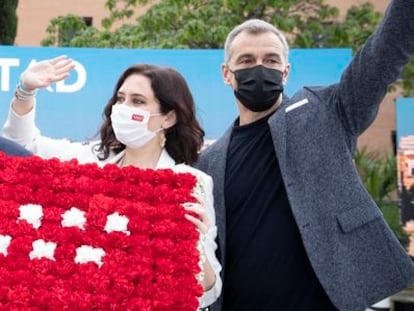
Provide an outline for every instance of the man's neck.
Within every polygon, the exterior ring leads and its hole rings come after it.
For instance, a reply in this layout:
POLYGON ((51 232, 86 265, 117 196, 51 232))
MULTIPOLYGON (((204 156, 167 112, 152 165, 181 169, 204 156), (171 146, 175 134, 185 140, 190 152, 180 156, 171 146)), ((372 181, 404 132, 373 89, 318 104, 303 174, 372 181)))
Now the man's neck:
POLYGON ((249 124, 261 119, 271 114, 278 109, 282 102, 282 96, 280 96, 276 103, 270 108, 268 110, 260 112, 254 112, 248 109, 240 103, 238 103, 239 109, 239 125, 241 126, 249 124))

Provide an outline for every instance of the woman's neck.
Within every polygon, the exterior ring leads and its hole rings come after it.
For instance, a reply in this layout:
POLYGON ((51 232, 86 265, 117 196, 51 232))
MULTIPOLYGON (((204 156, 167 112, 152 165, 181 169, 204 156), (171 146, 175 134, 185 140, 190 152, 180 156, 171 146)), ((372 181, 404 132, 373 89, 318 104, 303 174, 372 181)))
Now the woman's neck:
POLYGON ((131 165, 139 168, 146 169, 155 169, 161 155, 163 149, 157 144, 151 144, 151 143, 140 147, 142 148, 134 149, 126 147, 124 156, 120 161, 119 166, 123 167, 124 166, 129 166, 131 165))

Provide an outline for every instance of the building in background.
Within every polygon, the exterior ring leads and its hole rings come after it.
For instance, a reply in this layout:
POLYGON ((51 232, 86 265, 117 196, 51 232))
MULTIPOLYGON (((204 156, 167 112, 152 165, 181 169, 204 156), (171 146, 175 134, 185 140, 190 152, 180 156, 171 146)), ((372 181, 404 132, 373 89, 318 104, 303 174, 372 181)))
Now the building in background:
MULTIPOLYGON (((32 0, 19 0, 17 12, 18 18, 18 27, 15 45, 20 46, 40 46, 40 42, 47 36, 46 29, 51 19, 60 16, 64 16, 68 14, 72 14, 82 16, 88 24, 95 26, 93 27, 101 28, 101 20, 109 15, 109 11, 105 7, 106 0, 40 0, 36 1, 32 0)), ((133 19, 142 14, 152 5, 159 0, 149 0, 147 5, 140 5, 133 19)))
POLYGON ((397 154, 398 172, 398 188, 400 200, 401 213, 402 222, 404 223, 410 220, 414 220, 414 135, 410 135, 406 136, 402 136, 399 141, 399 145, 397 154))
MULTIPOLYGON (((101 20, 109 14, 104 5, 107 0, 42 0, 38 1, 28 0, 20 0, 17 13, 19 17, 17 35, 15 42, 16 46, 40 46, 40 41, 46 37, 46 29, 51 19, 55 17, 70 14, 75 14, 84 17, 87 22, 99 29, 101 20)), ((395 147, 395 109, 394 100, 399 93, 393 93, 387 95, 380 109, 379 114, 372 126, 359 138, 358 147, 366 147, 370 150, 375 150, 389 152, 396 152, 395 147)), ((368 1, 374 4, 375 8, 380 12, 384 12, 390 0, 350 0, 346 1, 340 0, 326 0, 327 3, 340 9, 340 16, 344 17, 348 9, 354 5, 360 5, 368 1)), ((149 6, 159 1, 153 0, 146 6, 141 5, 137 11, 136 16, 145 13, 149 6)))

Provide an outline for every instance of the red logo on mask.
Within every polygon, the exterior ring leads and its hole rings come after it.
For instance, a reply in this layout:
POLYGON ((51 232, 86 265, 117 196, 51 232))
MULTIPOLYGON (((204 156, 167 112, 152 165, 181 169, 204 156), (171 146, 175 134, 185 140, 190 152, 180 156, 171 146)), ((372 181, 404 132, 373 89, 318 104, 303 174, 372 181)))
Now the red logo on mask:
POLYGON ((144 117, 143 115, 136 114, 132 114, 131 119, 135 121, 139 121, 139 122, 143 121, 144 117))

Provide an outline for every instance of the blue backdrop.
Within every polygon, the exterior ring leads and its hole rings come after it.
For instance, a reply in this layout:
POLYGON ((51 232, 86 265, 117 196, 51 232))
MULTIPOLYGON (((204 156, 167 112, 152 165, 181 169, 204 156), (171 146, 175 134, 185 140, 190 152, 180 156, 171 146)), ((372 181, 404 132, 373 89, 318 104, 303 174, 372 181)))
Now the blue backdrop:
MULTIPOLYGON (((124 49, 66 48, 14 47, 0 46, 0 127, 4 124, 7 114, 9 103, 21 72, 33 61, 51 58, 64 54, 78 61, 77 70, 65 81, 38 92, 37 124, 44 135, 52 137, 66 137, 76 140, 84 140, 96 134, 102 120, 102 109, 112 93, 116 81, 123 70, 135 63, 148 63, 173 67, 183 74, 192 90, 197 107, 197 113, 201 123, 206 132, 206 138, 218 138, 237 115, 232 89, 224 84, 220 69, 223 58, 223 50, 170 50, 124 49)), ((337 82, 341 73, 350 60, 352 53, 350 49, 293 49, 289 58, 292 68, 286 90, 288 96, 303 85, 323 85, 337 82)))
POLYGON ((396 102, 396 121, 397 141, 397 145, 399 148, 400 138, 406 136, 414 136, 414 98, 398 98, 396 102))

